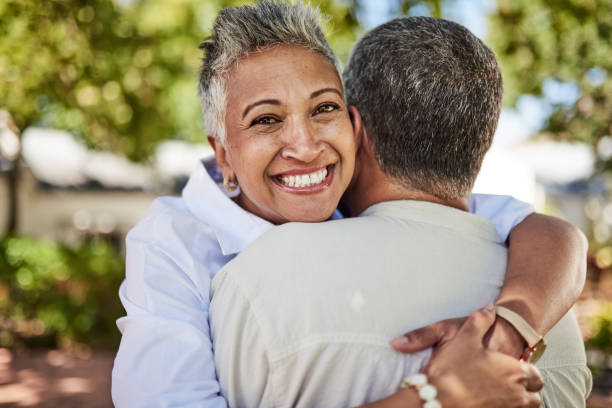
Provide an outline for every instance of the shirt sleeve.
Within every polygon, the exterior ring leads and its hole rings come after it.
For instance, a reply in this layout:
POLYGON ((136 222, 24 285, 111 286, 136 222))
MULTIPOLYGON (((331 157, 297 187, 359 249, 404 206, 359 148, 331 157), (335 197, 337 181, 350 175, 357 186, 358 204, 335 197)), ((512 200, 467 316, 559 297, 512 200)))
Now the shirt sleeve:
POLYGON ((190 255, 186 249, 172 242, 173 231, 169 230, 165 232, 169 245, 156 245, 141 235, 127 238, 126 277, 120 289, 120 297, 128 315, 117 321, 122 337, 112 372, 112 396, 115 406, 119 408, 191 407, 224 408, 228 405, 220 394, 220 388, 216 376, 208 321, 210 276, 205 274, 200 281, 194 281, 194 274, 188 271, 203 269, 190 255))
POLYGON ((532 205, 516 199, 510 196, 500 195, 478 194, 472 194, 469 198, 469 208, 471 213, 487 218, 495 227, 502 241, 506 242, 509 235, 513 228, 525 219, 529 215, 533 213, 534 209, 532 205))
POLYGON ((571 310, 545 335, 547 347, 543 355, 536 364, 544 380, 544 387, 540 393, 544 407, 550 408, 563 407, 585 407, 585 402, 592 389, 592 376, 588 366, 581 333, 576 318, 571 310))
POLYGON ((546 408, 567 407, 583 408, 586 404, 586 400, 590 393, 592 388, 592 374, 585 364, 580 365, 568 366, 557 368, 539 369, 544 381, 544 387, 540 393, 542 400, 542 407, 546 408))

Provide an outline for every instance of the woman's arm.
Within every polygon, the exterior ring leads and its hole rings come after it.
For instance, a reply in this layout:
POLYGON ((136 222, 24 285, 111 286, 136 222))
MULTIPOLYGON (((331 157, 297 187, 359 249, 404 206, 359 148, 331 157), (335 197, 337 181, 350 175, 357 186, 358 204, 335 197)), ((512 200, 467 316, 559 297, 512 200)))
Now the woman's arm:
POLYGON ((513 229, 508 239, 509 249, 507 273, 502 290, 496 304, 507 307, 520 315, 540 334, 548 332, 569 310, 575 302, 583 289, 586 275, 586 257, 588 246, 585 236, 578 228, 560 219, 539 214, 532 214, 513 229))
MULTIPOLYGON (((581 230, 562 220, 538 214, 530 214, 512 230, 508 238, 509 254, 506 278, 496 305, 507 307, 520 315, 539 333, 543 335, 570 309, 582 291, 586 274, 586 262, 587 242, 581 230)), ((463 319, 450 319, 413 331, 393 341, 393 347, 402 352, 412 352, 443 343, 454 337, 462 323, 463 319)), ((487 339, 490 348, 517 357, 521 355, 525 347, 525 341, 514 328, 503 319, 498 317, 492 331, 487 339)))

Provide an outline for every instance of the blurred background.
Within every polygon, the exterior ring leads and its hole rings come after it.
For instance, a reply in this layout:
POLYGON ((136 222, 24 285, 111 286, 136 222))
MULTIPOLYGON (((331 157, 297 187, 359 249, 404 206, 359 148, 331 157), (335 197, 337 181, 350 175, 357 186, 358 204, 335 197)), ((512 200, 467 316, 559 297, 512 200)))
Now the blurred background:
MULTIPOLYGON (((211 153, 205 142, 196 85, 201 56, 198 45, 209 33, 219 9, 248 2, 216 0, 1 0, 0 5, 0 407, 108 407, 111 362, 120 337, 114 321, 124 313, 116 293, 124 274, 124 237, 157 195, 178 194, 197 159, 211 153)), ((494 145, 486 159, 475 191, 511 195, 534 204, 539 211, 564 218, 581 228, 590 240, 588 280, 583 294, 575 309, 581 324, 590 364, 596 376, 596 388, 589 402, 594 407, 612 407, 612 204, 609 200, 612 162, 612 0, 322 0, 314 1, 330 19, 327 34, 333 48, 345 62, 353 43, 367 30, 397 15, 432 15, 454 20, 468 27, 497 53, 505 81, 505 106, 494 145)))

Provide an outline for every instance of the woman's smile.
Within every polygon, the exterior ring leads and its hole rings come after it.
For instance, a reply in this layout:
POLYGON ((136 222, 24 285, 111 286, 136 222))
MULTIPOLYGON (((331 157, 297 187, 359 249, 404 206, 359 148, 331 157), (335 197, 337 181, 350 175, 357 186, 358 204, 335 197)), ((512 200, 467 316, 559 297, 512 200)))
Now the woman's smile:
POLYGON ((333 179, 333 174, 334 164, 313 169, 302 169, 290 170, 276 175, 272 177, 276 184, 278 184, 282 189, 291 193, 300 194, 312 194, 320 192, 329 187, 333 179))

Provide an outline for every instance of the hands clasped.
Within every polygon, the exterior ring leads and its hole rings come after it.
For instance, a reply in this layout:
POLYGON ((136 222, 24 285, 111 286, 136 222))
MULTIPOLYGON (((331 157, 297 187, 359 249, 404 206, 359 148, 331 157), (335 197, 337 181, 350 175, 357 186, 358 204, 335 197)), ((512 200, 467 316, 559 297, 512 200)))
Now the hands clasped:
MULTIPOLYGON (((491 305, 475 312, 467 319, 451 319, 408 333, 392 342, 393 347, 400 352, 414 352, 434 345, 435 349, 431 360, 422 371, 428 375, 430 383, 438 389, 438 398, 444 408, 455 407, 467 408, 476 407, 503 408, 526 407, 539 407, 542 402, 538 393, 543 386, 542 378, 534 365, 519 360, 515 357, 519 348, 524 346, 518 341, 504 348, 499 341, 489 343, 492 334, 486 335, 495 323, 496 315, 491 305), (484 344, 492 344, 496 350, 488 347, 484 344), (512 355, 496 351, 501 349, 512 355)), ((494 338, 499 338, 503 334, 497 334, 494 338)))

